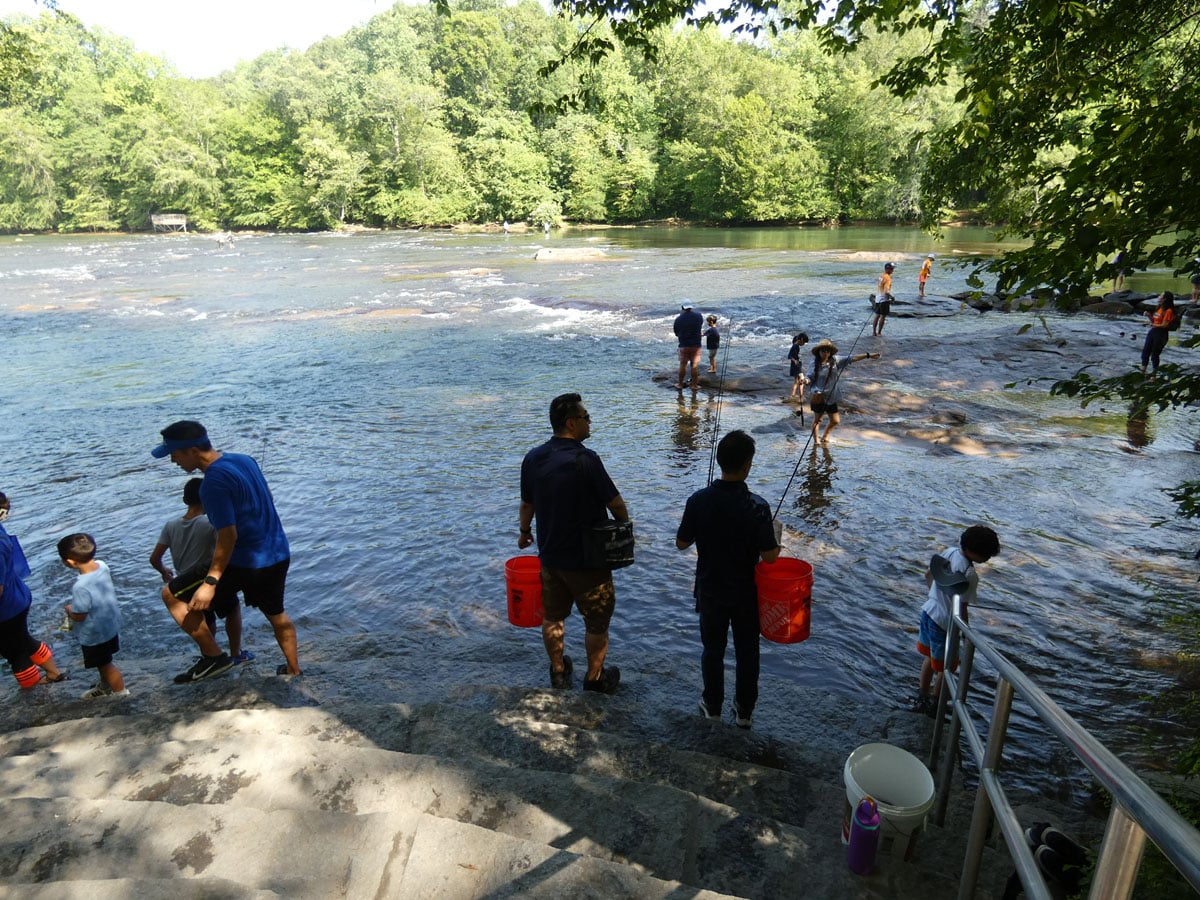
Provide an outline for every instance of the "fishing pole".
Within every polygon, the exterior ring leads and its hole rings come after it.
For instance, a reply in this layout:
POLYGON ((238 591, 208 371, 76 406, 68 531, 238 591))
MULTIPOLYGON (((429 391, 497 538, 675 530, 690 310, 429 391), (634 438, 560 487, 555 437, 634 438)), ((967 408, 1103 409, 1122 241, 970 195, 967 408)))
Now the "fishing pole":
MULTIPOLYGON (((805 444, 797 458, 796 463, 782 493, 772 518, 777 519, 783 503, 798 472, 805 453, 812 441, 815 433, 815 428, 814 432, 810 432, 805 444)), ((858 334, 854 339, 849 350, 848 356, 852 359, 854 349, 866 328, 867 324, 871 322, 875 314, 873 308, 871 313, 863 323, 858 334)), ((835 388, 841 373, 835 369, 831 376, 831 380, 827 390, 831 393, 835 388)))

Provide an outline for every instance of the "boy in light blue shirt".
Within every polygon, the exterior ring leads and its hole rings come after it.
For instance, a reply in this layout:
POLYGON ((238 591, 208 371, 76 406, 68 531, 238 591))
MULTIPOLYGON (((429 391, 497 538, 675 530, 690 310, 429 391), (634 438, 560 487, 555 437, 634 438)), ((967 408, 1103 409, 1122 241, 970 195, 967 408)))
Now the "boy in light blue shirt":
POLYGON ((963 531, 957 548, 948 548, 932 557, 925 578, 928 589, 927 599, 922 607, 917 648, 923 659, 919 680, 919 692, 909 708, 914 711, 934 717, 946 667, 953 671, 957 668, 957 658, 946 658, 946 641, 953 612, 954 596, 960 597, 963 622, 967 621, 969 605, 974 602, 978 584, 975 564, 987 562, 1000 551, 999 537, 993 529, 982 525, 972 525, 963 531))
POLYGON ((75 570, 79 576, 72 588, 72 600, 64 606, 82 649, 85 668, 96 668, 101 680, 82 695, 82 699, 95 699, 107 696, 129 696, 122 674, 113 663, 113 656, 119 649, 120 615, 113 583, 108 567, 103 561, 95 559, 96 545, 93 537, 84 533, 76 533, 63 538, 56 547, 65 566, 75 570))

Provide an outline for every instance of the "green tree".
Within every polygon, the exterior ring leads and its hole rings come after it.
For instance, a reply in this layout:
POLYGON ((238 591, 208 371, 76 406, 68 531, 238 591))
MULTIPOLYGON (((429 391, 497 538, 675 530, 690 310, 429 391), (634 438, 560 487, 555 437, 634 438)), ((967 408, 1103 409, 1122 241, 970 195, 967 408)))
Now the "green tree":
POLYGON ((52 145, 44 132, 17 110, 0 108, 0 230, 8 231, 48 229, 55 224, 57 205, 52 145))

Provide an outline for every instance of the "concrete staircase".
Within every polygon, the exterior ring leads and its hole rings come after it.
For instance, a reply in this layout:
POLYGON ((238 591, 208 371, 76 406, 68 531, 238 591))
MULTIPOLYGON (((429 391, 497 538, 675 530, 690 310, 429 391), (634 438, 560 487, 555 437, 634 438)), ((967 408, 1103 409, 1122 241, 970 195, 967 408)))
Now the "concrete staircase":
POLYGON ((848 872, 839 833, 845 795, 839 778, 844 744, 887 739, 918 752, 929 721, 903 713, 859 711, 851 720, 868 734, 848 734, 846 700, 794 690, 790 698, 825 738, 805 745, 774 737, 760 725, 747 732, 654 699, 653 678, 627 674, 627 684, 613 697, 532 687, 452 686, 432 680, 416 703, 365 701, 321 690, 319 677, 280 679, 245 668, 233 676, 178 689, 162 673, 140 672, 135 697, 31 711, 1 738, 0 790, 7 827, 0 839, 0 896, 28 898, 503 898, 716 898, 921 898, 954 896, 961 861, 962 823, 922 834, 915 863, 881 860, 880 873, 865 879, 848 872))

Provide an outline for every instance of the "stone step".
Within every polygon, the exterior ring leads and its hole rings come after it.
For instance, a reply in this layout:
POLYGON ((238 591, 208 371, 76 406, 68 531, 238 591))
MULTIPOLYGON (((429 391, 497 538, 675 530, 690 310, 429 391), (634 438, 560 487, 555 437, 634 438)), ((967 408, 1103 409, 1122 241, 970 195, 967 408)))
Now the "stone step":
MULTIPOLYGON (((25 798, 5 802, 6 831, 0 838, 0 858, 11 862, 0 873, 0 881, 13 895, 28 897, 27 889, 54 890, 47 883, 59 883, 61 892, 46 896, 92 897, 83 886, 110 880, 130 884, 201 878, 241 886, 247 893, 229 893, 231 897, 264 895, 321 900, 337 897, 504 898, 663 898, 685 896, 708 900, 729 896, 660 880, 625 866, 518 839, 467 824, 421 814, 387 813, 360 815, 319 811, 258 810, 217 805, 178 806, 154 801, 90 800, 25 798)), ((174 896, 193 896, 185 885, 174 896)))
POLYGON ((281 895, 272 891, 249 888, 227 880, 206 878, 158 879, 117 878, 108 880, 80 880, 18 885, 20 900, 129 900, 133 898, 140 900, 281 900, 281 895))
POLYGON ((33 754, 44 747, 90 747, 102 741, 129 746, 176 740, 211 739, 222 745, 243 735, 314 736, 328 742, 457 759, 482 759, 510 767, 606 777, 677 788, 743 811, 802 826, 808 819, 813 780, 782 768, 785 754, 801 768, 803 752, 756 734, 692 716, 681 716, 670 729, 660 724, 653 733, 661 742, 636 737, 637 728, 616 722, 621 707, 602 698, 576 696, 539 689, 483 689, 467 694, 474 706, 432 703, 414 707, 404 704, 344 704, 332 709, 309 707, 294 708, 287 717, 277 717, 274 709, 248 709, 195 713, 186 709, 158 716, 115 716, 78 720, 15 732, 0 738, 0 750, 5 756, 33 754))
MULTIPOLYGON (((145 716, 106 719, 30 730, 4 738, 5 761, 0 764, 0 796, 59 796, 215 804, 263 810, 321 810, 366 815, 385 811, 427 813, 492 829, 509 836, 635 867, 656 877, 752 897, 786 896, 800 870, 810 882, 824 884, 827 896, 854 896, 855 880, 843 866, 821 867, 816 861, 838 856, 844 793, 841 788, 770 770, 741 772, 728 760, 711 759, 725 767, 726 775, 753 787, 760 776, 790 776, 788 806, 799 823, 791 825, 754 812, 743 812, 671 786, 628 781, 618 777, 521 768, 467 755, 469 740, 455 748, 455 758, 437 758, 378 749, 361 731, 325 710, 302 708, 287 710, 235 710, 168 722, 145 716)), ((357 720, 373 722, 377 734, 394 734, 387 717, 415 718, 413 712, 390 706, 355 711, 357 720)), ((889 876, 893 889, 930 883, 930 873, 905 865, 889 876)), ((577 762, 610 751, 602 740, 599 751, 592 744, 572 751, 577 762)), ((426 726, 444 734, 444 725, 427 713, 447 709, 436 705, 424 715, 426 726)), ((683 753, 680 758, 702 770, 700 755, 683 753)), ((565 726, 524 721, 525 725, 562 730, 565 726)))

